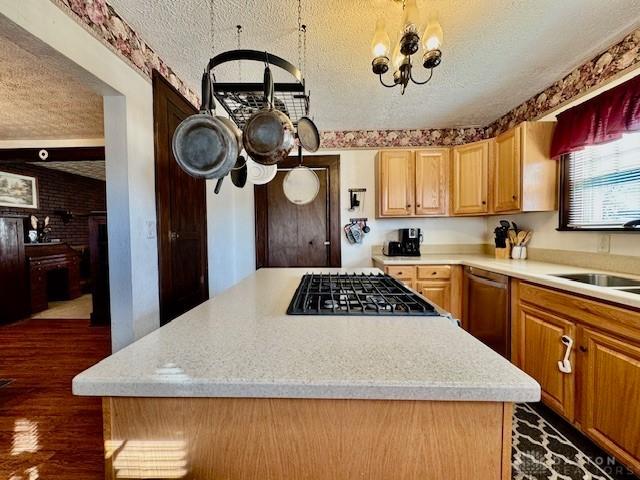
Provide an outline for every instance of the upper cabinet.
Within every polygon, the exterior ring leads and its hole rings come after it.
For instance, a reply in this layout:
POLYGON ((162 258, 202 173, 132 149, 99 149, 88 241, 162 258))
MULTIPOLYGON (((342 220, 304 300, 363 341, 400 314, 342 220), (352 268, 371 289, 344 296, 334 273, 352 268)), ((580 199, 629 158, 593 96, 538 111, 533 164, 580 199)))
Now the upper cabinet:
POLYGON ((490 141, 486 140, 452 148, 453 150, 452 181, 453 198, 452 203, 452 214, 457 215, 475 215, 489 213, 488 193, 489 189, 489 173, 490 141))
POLYGON ((450 151, 446 148, 432 149, 420 150, 415 152, 415 161, 416 203, 415 214, 418 216, 446 216, 449 211, 449 185, 450 163, 450 151))
POLYGON ((521 203, 521 163, 522 159, 521 150, 521 127, 517 127, 500 135, 495 138, 494 153, 494 190, 493 194, 494 204, 493 212, 499 212, 516 211, 520 209, 521 203))
POLYGON ((465 216, 538 211, 554 211, 557 207, 558 162, 548 157, 555 123, 551 122, 524 122, 494 138, 451 148, 429 148, 418 150, 386 150, 379 152, 376 161, 376 216, 380 218, 389 217, 465 216))
POLYGON ((413 216, 414 211, 415 185, 415 169, 413 152, 406 150, 388 150, 379 152, 376 163, 377 189, 378 196, 377 209, 377 216, 384 217, 413 216))
POLYGON ((493 173, 493 213, 539 211, 551 211, 557 209, 557 180, 558 162, 548 157, 555 122, 525 122, 494 138, 493 173))
POLYGON ((436 148, 415 151, 409 150, 387 150, 379 152, 376 161, 377 195, 376 212, 377 217, 446 216, 449 210, 449 172, 450 168, 449 149, 445 148, 436 148))

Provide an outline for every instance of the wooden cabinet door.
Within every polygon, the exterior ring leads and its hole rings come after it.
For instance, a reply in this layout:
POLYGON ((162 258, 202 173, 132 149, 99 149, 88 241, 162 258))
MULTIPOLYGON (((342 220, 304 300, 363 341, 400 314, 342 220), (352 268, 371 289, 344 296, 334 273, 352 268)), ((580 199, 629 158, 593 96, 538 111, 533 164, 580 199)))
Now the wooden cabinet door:
POLYGON ((488 199, 489 155, 489 140, 453 148, 453 215, 467 215, 488 213, 488 199))
POLYGON ((383 217, 413 216, 414 212, 414 203, 415 181, 414 158, 413 152, 408 150, 388 150, 379 153, 378 162, 378 216, 383 217))
POLYGON ((522 151, 521 146, 521 127, 516 127, 500 135, 495 138, 494 155, 494 212, 518 211, 521 207, 521 168, 522 160, 521 155, 522 151))
POLYGON ((421 216, 447 216, 449 209, 449 186, 450 156, 449 149, 443 148, 433 149, 420 150, 415 152, 415 169, 416 197, 415 214, 421 216))
MULTIPOLYGON (((520 304, 519 309, 519 315, 518 320, 520 324, 518 330, 519 367, 540 383, 542 391, 542 398, 545 403, 570 421, 573 421, 574 409, 574 391, 575 381, 574 372, 568 374, 560 371, 558 367, 558 361, 562 360, 565 354, 565 348, 560 339, 565 334, 575 340, 575 323, 539 310, 528 305, 520 304)), ((575 372, 575 350, 571 351, 570 361, 575 372)))
POLYGON ((587 349, 581 354, 582 380, 582 428, 585 433, 637 472, 640 472, 640 344, 617 340, 610 336, 585 328, 582 335, 581 350, 587 349))
POLYGON ((451 285, 449 281, 441 281, 433 280, 431 281, 427 281, 417 282, 416 289, 419 293, 439 307, 449 312, 451 308, 451 285))

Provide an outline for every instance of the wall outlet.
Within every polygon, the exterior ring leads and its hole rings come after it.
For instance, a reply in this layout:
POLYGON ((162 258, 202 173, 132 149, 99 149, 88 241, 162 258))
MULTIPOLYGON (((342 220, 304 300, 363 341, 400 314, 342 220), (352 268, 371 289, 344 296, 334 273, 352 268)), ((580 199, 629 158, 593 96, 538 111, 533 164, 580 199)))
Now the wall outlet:
POLYGON ((148 220, 145 222, 146 228, 146 238, 149 239, 155 239, 156 237, 156 222, 152 220, 148 220))
POLYGON ((598 253, 609 253, 610 251, 610 240, 611 236, 609 235, 603 234, 598 236, 598 244, 597 249, 598 253))

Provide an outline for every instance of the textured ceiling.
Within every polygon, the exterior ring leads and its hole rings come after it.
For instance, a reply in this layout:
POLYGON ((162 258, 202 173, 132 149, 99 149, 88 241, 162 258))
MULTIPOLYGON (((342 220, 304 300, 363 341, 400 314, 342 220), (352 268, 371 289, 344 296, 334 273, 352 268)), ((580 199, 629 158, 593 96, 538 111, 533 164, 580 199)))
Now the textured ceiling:
POLYGON ((20 48, 0 31, 0 140, 101 138, 103 134, 103 120, 102 97, 90 90, 58 66, 56 59, 47 48, 40 45, 34 39, 30 49, 20 48))
POLYGON ((38 162, 37 165, 41 167, 52 169, 68 173, 104 181, 106 180, 105 171, 105 161, 68 161, 66 162, 38 162))
MULTIPOLYGON (((401 6, 389 0, 303 0, 303 22, 308 25, 308 57, 305 75, 311 92, 312 112, 321 130, 361 129, 434 128, 479 124, 485 125, 540 91, 629 32, 640 24, 640 0, 427 0, 418 0, 424 16, 429 9, 437 11, 444 30, 443 64, 435 71, 433 82, 425 86, 410 85, 405 95, 383 88, 370 70, 369 46, 376 18, 376 5, 382 5, 391 34, 400 26, 401 6)), ((114 8, 169 65, 194 89, 199 90, 199 78, 210 52, 208 0, 108 0, 114 8)), ((235 25, 243 25, 242 47, 270 51, 297 64, 297 2, 293 0, 214 0, 216 7, 216 52, 236 48, 235 25)), ((253 68, 243 65, 243 79, 261 79, 261 67, 253 62, 253 68)), ((235 67, 217 71, 219 80, 237 81, 239 70, 235 67)), ((418 71, 417 76, 424 78, 425 71, 418 71)))

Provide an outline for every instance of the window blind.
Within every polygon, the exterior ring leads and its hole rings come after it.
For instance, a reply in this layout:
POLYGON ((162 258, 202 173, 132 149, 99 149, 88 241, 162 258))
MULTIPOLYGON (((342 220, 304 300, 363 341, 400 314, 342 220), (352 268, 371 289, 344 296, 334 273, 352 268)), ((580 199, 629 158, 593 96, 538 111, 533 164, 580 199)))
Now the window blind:
POLYGON ((605 144, 586 147, 582 150, 569 154, 569 212, 567 226, 573 228, 616 228, 631 220, 640 219, 640 132, 623 135, 620 139, 605 144))

